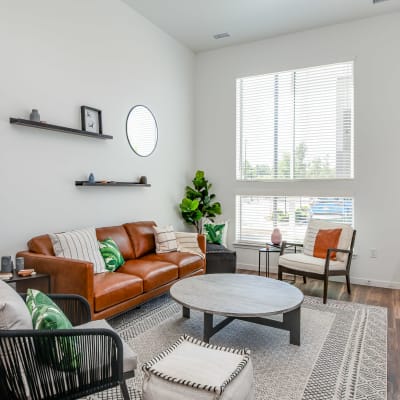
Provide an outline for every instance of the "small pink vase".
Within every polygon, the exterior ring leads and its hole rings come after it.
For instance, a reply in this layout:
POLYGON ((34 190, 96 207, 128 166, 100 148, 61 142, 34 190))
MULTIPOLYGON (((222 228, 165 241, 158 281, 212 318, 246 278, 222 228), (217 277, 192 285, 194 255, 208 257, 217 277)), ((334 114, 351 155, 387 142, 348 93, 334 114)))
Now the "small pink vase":
POLYGON ((271 235, 271 242, 276 245, 279 245, 281 243, 282 239, 282 235, 279 229, 280 228, 274 228, 271 235))

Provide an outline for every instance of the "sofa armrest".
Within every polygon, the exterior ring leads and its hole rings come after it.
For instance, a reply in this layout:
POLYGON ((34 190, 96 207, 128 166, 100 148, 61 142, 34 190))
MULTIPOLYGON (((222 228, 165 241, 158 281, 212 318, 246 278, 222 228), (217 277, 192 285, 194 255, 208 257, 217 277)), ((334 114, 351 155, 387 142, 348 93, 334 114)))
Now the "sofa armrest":
POLYGON ((64 258, 39 254, 26 251, 17 252, 17 257, 24 257, 24 262, 26 267, 33 268, 39 273, 45 273, 50 275, 51 283, 51 293, 73 294, 77 294, 82 296, 87 299, 93 312, 93 289, 94 279, 93 264, 90 262, 64 258))
POLYGON ((198 234, 198 244, 202 252, 206 255, 206 236, 203 234, 198 234))

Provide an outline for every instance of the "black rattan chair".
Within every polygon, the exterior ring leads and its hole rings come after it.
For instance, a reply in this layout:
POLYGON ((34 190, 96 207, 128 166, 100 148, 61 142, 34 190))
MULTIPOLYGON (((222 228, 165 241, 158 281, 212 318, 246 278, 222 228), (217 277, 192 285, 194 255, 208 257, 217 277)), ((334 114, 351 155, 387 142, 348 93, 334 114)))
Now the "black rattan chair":
MULTIPOLYGON (((105 390, 118 385, 120 386, 124 400, 129 400, 129 395, 125 380, 134 376, 134 370, 123 373, 123 344, 117 333, 109 329, 81 329, 76 328, 67 330, 0 330, 0 399, 20 400, 69 399, 74 399, 105 390), (68 346, 70 350, 79 355, 77 362, 71 365, 72 361, 71 355, 60 357, 63 347, 68 346)), ((64 312, 74 326, 90 322, 90 308, 88 302, 83 297, 75 295, 49 295, 53 300, 64 312)))

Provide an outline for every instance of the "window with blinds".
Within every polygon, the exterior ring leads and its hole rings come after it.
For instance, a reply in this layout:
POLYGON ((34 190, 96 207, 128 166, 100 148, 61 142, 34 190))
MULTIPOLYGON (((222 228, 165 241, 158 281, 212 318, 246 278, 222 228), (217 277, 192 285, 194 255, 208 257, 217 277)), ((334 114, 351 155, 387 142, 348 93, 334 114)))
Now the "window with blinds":
POLYGON ((346 223, 354 226, 353 215, 353 199, 349 197, 330 197, 266 196, 236 195, 236 239, 238 242, 263 243, 270 241, 272 231, 275 227, 279 227, 284 240, 294 242, 303 242, 308 223, 311 218, 328 220, 334 222, 346 223))
POLYGON ((353 178, 353 62, 342 63, 241 78, 236 80, 236 120, 237 160, 236 175, 238 180, 260 180, 327 179, 342 179, 353 178))

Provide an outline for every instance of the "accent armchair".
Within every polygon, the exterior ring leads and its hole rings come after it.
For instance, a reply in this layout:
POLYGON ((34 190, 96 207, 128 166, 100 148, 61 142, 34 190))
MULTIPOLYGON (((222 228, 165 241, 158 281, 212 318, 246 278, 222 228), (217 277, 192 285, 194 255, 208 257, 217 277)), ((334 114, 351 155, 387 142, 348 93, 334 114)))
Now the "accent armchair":
POLYGON ((298 244, 283 242, 281 247, 281 251, 278 263, 278 279, 282 281, 282 273, 288 273, 302 276, 305 284, 307 277, 324 281, 323 303, 326 304, 328 287, 328 280, 330 276, 337 276, 344 275, 346 279, 348 293, 351 294, 350 277, 350 270, 356 233, 350 225, 334 223, 322 220, 310 220, 303 244, 298 244), (290 245, 303 247, 303 253, 285 253, 285 249, 290 245))
MULTIPOLYGON (((130 348, 123 342, 115 331, 103 320, 89 322, 91 314, 89 304, 83 297, 75 295, 59 295, 48 295, 62 310, 74 325, 74 329, 46 330, 14 329, 0 330, 0 399, 26 400, 61 399, 75 399, 119 385, 124 400, 129 400, 129 395, 125 380, 134 376, 134 372, 137 362, 136 356, 130 348), (77 356, 77 362, 71 363, 72 359, 70 355, 65 357, 66 347, 69 352, 73 351, 77 356), (59 356, 63 353, 64 357, 59 356)), ((8 297, 13 295, 3 286, 0 291, 0 303, 2 310, 7 307, 7 301, 3 293, 7 292, 8 297)))

